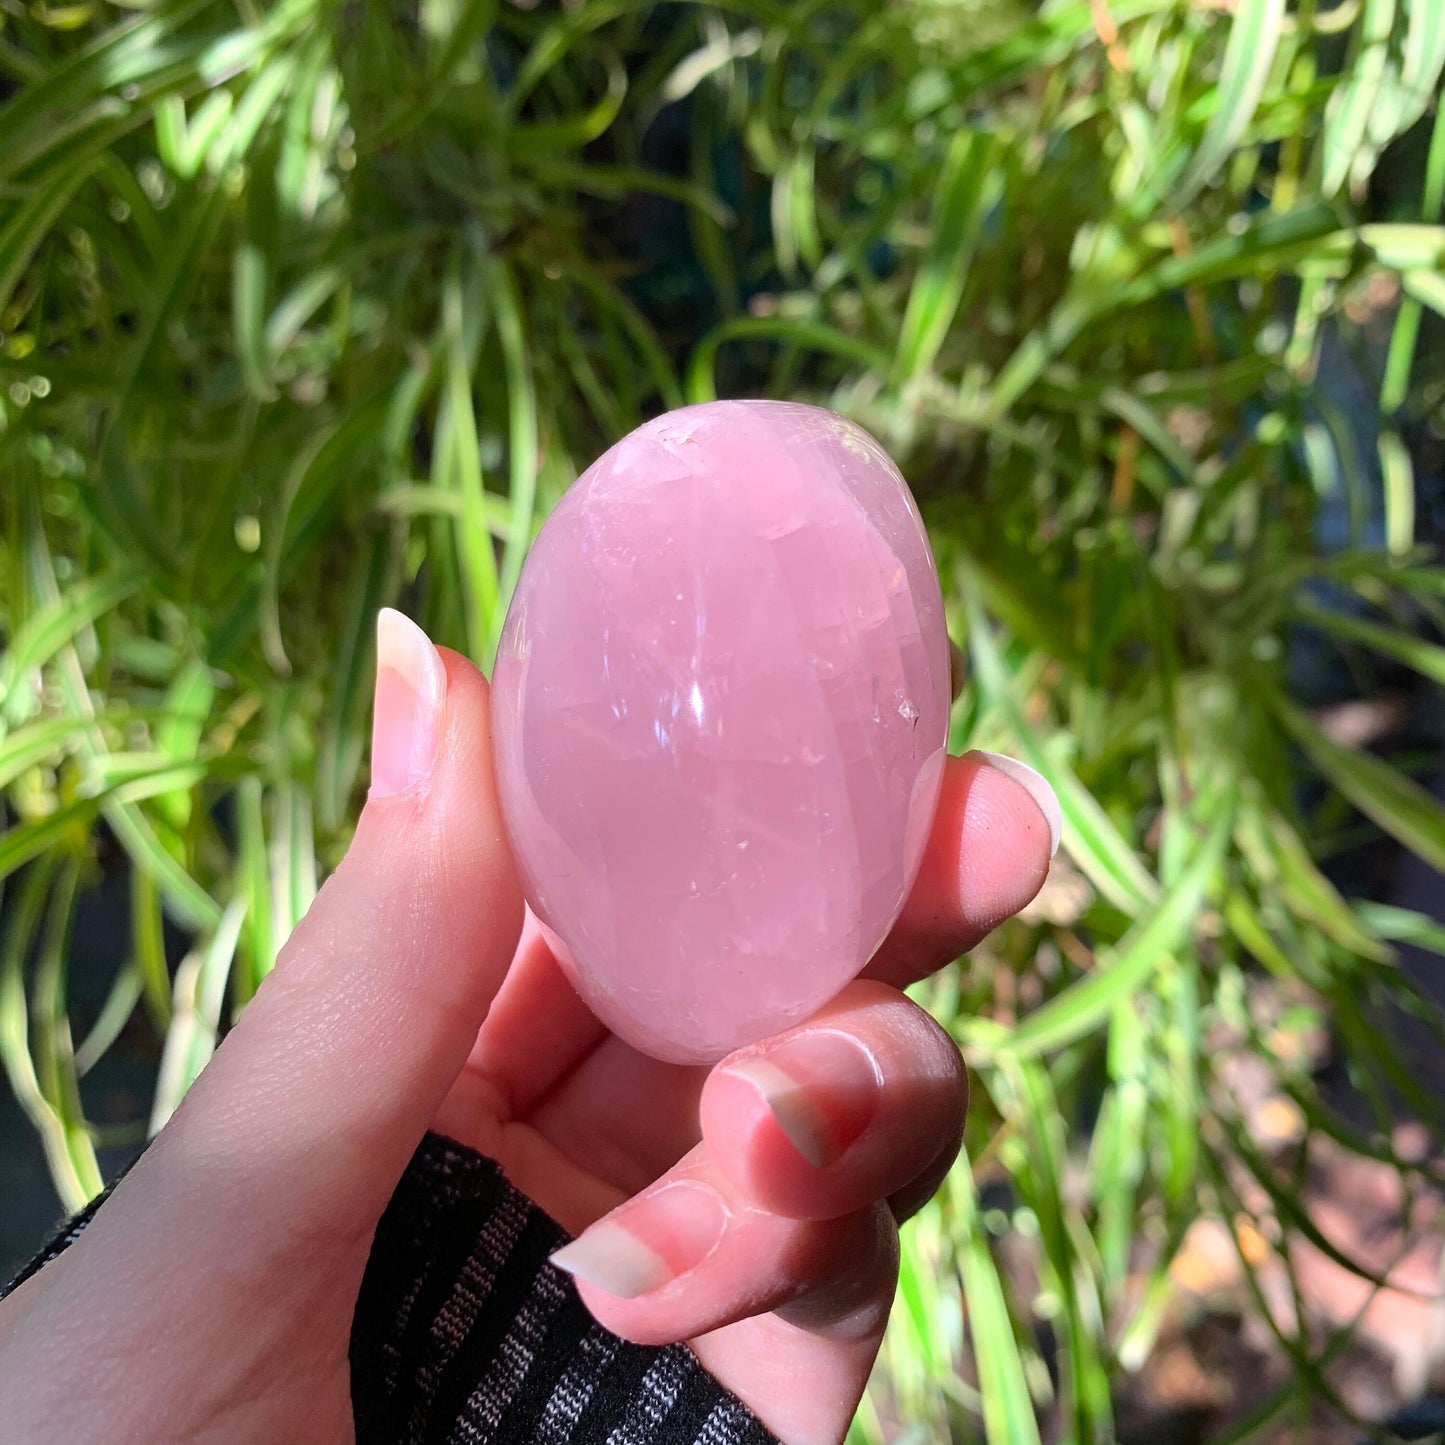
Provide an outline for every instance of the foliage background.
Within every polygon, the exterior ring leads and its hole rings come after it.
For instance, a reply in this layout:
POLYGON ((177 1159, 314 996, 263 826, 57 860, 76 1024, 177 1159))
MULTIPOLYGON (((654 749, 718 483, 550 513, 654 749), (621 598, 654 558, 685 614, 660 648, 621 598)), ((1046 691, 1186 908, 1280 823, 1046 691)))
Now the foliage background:
POLYGON ((1402 1109, 1436 1126, 1441 1107, 1383 1024, 1387 1007, 1437 1023, 1393 946, 1442 947, 1439 925, 1381 901, 1368 870, 1398 847, 1445 867, 1445 815, 1417 779, 1440 760, 1428 708, 1373 751, 1322 718, 1318 705, 1445 683, 1438 474, 1445 378, 1435 314, 1445 310, 1444 10, 1432 0, 884 0, 515 6, 480 0, 0 0, 0 790, 0 1054, 68 1207, 100 1187, 98 1150, 163 1123, 346 845, 364 778, 374 611, 393 602, 485 664, 531 534, 575 474, 612 439, 661 408, 722 393, 806 396, 859 418, 897 455, 925 507, 969 671, 955 741, 1016 751, 1051 777, 1067 814, 1064 858, 1042 903, 923 993, 964 1044, 979 1081, 964 1166, 909 1232, 899 1308, 857 1438, 1108 1440, 1120 1381, 1146 1361, 1175 1298, 1169 1269, 1202 1216, 1228 1220, 1252 1303, 1292 1370, 1234 1439, 1337 1396, 1323 1370, 1349 1334, 1314 1328, 1292 1272, 1301 1241, 1378 1286, 1300 1207, 1298 1186, 1319 1140, 1395 1169, 1410 1198, 1435 1186, 1434 1165, 1393 1147, 1402 1109), (76 916, 98 888, 125 889, 125 935, 104 1002, 77 1008, 66 977, 76 916), (159 1059, 154 1103, 129 1120, 86 1117, 105 1059, 127 1049, 159 1059), (1290 1127, 1262 1140, 1229 1068, 1261 1061, 1290 1127), (1348 1076, 1349 1109, 1319 1087, 1320 1033, 1348 1076), (1283 1308, 1261 1284, 1267 1265, 1288 1282, 1283 1308))

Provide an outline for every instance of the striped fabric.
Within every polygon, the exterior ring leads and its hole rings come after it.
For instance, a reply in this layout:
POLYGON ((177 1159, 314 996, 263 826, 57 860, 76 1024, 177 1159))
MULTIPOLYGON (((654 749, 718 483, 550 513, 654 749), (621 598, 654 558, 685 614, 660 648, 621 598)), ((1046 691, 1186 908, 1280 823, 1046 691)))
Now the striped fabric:
POLYGON ((378 1227, 354 1318, 350 1352, 353 1402, 359 1445, 666 1445, 777 1445, 748 1409, 720 1387, 686 1347, 648 1348, 625 1343, 592 1322, 569 1277, 546 1263, 567 1238, 559 1227, 507 1183, 494 1163, 439 1136, 427 1135, 378 1227))

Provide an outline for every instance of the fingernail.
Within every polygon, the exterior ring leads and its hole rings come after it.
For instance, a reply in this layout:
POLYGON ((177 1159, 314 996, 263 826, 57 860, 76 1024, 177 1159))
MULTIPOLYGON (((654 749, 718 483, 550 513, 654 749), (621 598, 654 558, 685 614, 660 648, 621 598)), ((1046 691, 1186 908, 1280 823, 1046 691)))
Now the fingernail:
POLYGON ((377 618, 377 670, 373 718, 370 797, 383 798, 412 788, 430 776, 438 753, 447 679, 441 659, 424 632, 401 612, 383 607, 377 618))
POLYGON ((695 1181, 674 1182, 632 1201, 590 1226, 578 1237, 551 1256, 551 1264, 619 1298, 633 1299, 659 1288, 702 1263, 720 1243, 729 1218, 727 1207, 713 1188, 695 1181))
POLYGON ((1058 799, 1052 787, 1038 771, 1020 760, 990 751, 975 749, 973 753, 988 765, 1016 782, 1028 792, 1043 815, 1049 829, 1051 858, 1057 854, 1062 834, 1062 813, 1058 799))
POLYGON ((725 1066, 721 1073, 746 1080, 759 1090, 781 1132, 809 1165, 821 1169, 833 1164, 862 1133, 876 1112, 881 1085, 873 1058, 849 1035, 820 1032, 798 1036, 763 1055, 753 1056, 725 1066))

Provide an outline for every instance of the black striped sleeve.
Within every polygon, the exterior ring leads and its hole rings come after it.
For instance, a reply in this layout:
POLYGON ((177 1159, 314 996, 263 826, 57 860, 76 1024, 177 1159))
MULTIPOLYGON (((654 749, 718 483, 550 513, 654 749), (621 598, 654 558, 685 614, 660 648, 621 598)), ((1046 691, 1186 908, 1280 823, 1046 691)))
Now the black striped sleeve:
POLYGON ((353 1323, 350 1356, 357 1445, 734 1445, 777 1445, 752 1414, 708 1375, 688 1349, 634 1346, 604 1331, 589 1316, 568 1276, 547 1262, 567 1237, 557 1225, 507 1183, 494 1163, 441 1137, 427 1135, 378 1227, 353 1323))

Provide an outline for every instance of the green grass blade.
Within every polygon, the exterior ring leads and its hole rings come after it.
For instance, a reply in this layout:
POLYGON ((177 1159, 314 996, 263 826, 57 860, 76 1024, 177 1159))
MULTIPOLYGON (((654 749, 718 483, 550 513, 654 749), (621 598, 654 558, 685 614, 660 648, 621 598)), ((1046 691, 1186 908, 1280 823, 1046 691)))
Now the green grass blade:
MULTIPOLYGON (((1396 135, 1402 134, 1426 113, 1432 100, 1438 100, 1441 77, 1445 70, 1445 9, 1429 0, 1404 0, 1407 14, 1407 27, 1400 67, 1400 83, 1405 95, 1405 102, 1391 135, 1374 137, 1381 147, 1396 135)), ((1427 205, 1426 214, 1435 214, 1427 205)), ((1437 129, 1441 122, 1437 114, 1437 129)))
POLYGON ((0 738, 0 789, 6 788, 31 768, 60 753, 74 742, 74 721, 68 718, 32 722, 0 738))
POLYGON ((1387 549, 1398 558, 1407 555, 1414 546, 1416 527, 1416 480, 1410 455, 1398 432, 1391 428, 1385 428, 1378 434, 1377 449, 1384 489, 1385 532, 1387 549))
POLYGON ((1096 1232, 1106 1291, 1116 1294, 1128 1280, 1134 1242, 1136 1195, 1145 1173, 1147 1133, 1146 1040, 1132 998, 1116 1002, 1109 1023, 1108 1066, 1111 1084, 1103 1100, 1090 1142, 1089 1157, 1090 1192, 1099 1218, 1096 1232))
POLYGON ((1369 900, 1359 900, 1354 906, 1362 924, 1379 938, 1425 948, 1445 959, 1445 925, 1422 913, 1369 900))
MULTIPOLYGON (((47 919, 39 949, 31 993, 31 1015, 36 1077, 41 1091, 57 1119, 64 1143, 64 1172, 54 1179, 64 1201, 89 1201, 103 1186, 90 1129, 81 1105, 66 998, 68 943, 79 888, 80 864, 72 859, 62 864, 50 896, 47 919)), ((53 1174, 57 1159, 50 1159, 53 1174)))
POLYGON ((1438 870, 1445 870, 1445 813, 1428 792, 1386 763, 1368 753, 1350 750, 1331 740, 1300 710, 1276 695, 1269 698, 1276 716, 1324 775, 1363 814, 1438 870))
POLYGON ((1025 1133, 1028 1168, 1014 1173, 1033 1210, 1047 1267, 1062 1307, 1062 1324, 1068 1341, 1064 1402, 1070 1438, 1081 1440, 1113 1439, 1111 1400, 1095 1323, 1102 1318, 1102 1308, 1088 1264, 1098 1254, 1097 1248, 1076 1208, 1066 1200, 1060 1101, 1046 1070, 1037 1064, 1011 1059, 1003 1068, 1016 1104, 1028 1121, 1025 1133))
POLYGON ((1402 662, 1424 677, 1445 685, 1445 647, 1427 641, 1408 632, 1301 600, 1294 609, 1299 617, 1343 640, 1358 643, 1375 652, 1402 662))
POLYGON ((91 177, 99 166, 99 156, 88 156, 60 167, 40 180, 29 200, 14 211, 0 232, 0 314, 7 309, 26 269, 37 251, 75 194, 91 177))
POLYGON ((128 567, 92 578, 40 609, 22 625, 8 643, 0 663, 0 703, 9 722, 20 721, 25 715, 24 695, 19 689, 23 680, 46 665, 81 632, 133 594, 142 581, 136 570, 128 567))
POLYGON ((49 67, 40 82, 27 86, 0 111, 0 130, 7 138, 4 157, 0 157, 0 179, 9 179, 12 165, 33 164, 35 141, 54 129, 55 117, 73 114, 95 95, 133 85, 142 91, 159 77, 188 72, 203 44, 199 41, 179 42, 171 37, 206 8, 206 0, 193 1, 134 17, 101 32, 91 43, 49 67))
POLYGON ((944 159, 928 244, 908 295, 891 372, 895 384, 907 382, 932 368, 961 306, 970 269, 986 215, 998 202, 1003 190, 1000 149, 994 137, 967 129, 955 137, 944 159))
MULTIPOLYGON (((198 660, 193 660, 178 671, 167 691, 161 719, 155 730, 157 751, 179 764, 194 762, 198 757, 206 722, 217 691, 210 670, 198 660)), ((172 827, 183 831, 191 821, 193 793, 186 788, 157 797, 158 808, 172 827)))
POLYGON ((0 1053, 13 1095, 38 1133, 53 1182, 66 1208, 82 1208, 93 1192, 77 1166, 68 1122, 43 1089, 31 1045, 31 1019, 27 1004, 24 969, 52 893, 55 866, 41 863, 24 877, 12 900, 6 899, 6 928, 0 950, 0 1053))
POLYGON ((247 898, 240 894, 226 907, 216 928, 198 952, 190 953, 177 969, 173 997, 173 1023, 166 1037, 149 1124, 151 1136, 160 1131, 215 1050, 227 985, 245 917, 247 898))
MULTIPOLYGON (((1423 303, 1419 296, 1412 294, 1407 280, 1407 293, 1400 305, 1387 354, 1380 393, 1380 409, 1389 417, 1405 403, 1414 364, 1423 303)), ((1445 200, 1445 107, 1438 107, 1426 161, 1420 217, 1425 222, 1437 217, 1445 200)), ((1411 7, 1411 33, 1415 34, 1418 19, 1429 12, 1431 18, 1423 23, 1433 25, 1432 42, 1441 53, 1418 63, 1433 69, 1438 77, 1440 65, 1445 64, 1445 9, 1430 4, 1430 0, 1413 0, 1411 7)), ((1421 272, 1417 276, 1428 294, 1432 290, 1433 273, 1421 272)), ((1440 303, 1433 308, 1445 314, 1445 288, 1441 288, 1440 303)))
POLYGON ((961 1160, 953 1193, 959 1212, 958 1262, 979 1378, 986 1438, 990 1445, 1040 1445, 1039 1429, 1001 1279, 978 1214, 977 1197, 966 1157, 961 1160))
MULTIPOLYGON (((0 855, 9 857, 9 866, 46 848, 71 825, 84 820, 97 804, 110 827, 137 867, 149 869, 160 882, 168 905, 184 926, 204 926, 219 916, 219 908, 188 871, 159 841, 151 824, 134 804, 115 797, 105 799, 84 799, 59 810, 59 818, 45 818, 33 829, 48 840, 35 845, 20 828, 0 838, 0 855)), ((73 642, 66 641, 55 658, 61 695, 75 722, 75 738, 89 759, 101 759, 110 750, 97 723, 95 705, 73 642)), ((53 611, 61 605, 61 595, 47 537, 37 518, 30 517, 24 558, 40 608, 53 611)), ((0 878, 9 869, 0 865, 0 878)))
POLYGON ((1010 1033, 984 1021, 965 1025, 965 1038, 993 1055, 1027 1059, 1057 1049, 1105 1026, 1117 1001, 1137 988, 1186 940, 1210 891, 1215 887, 1233 826, 1234 810, 1232 802, 1222 806, 1207 835, 1200 838, 1176 885, 1131 926, 1116 948, 1100 954, 1094 970, 1032 1013, 1010 1033))
POLYGON ((173 93, 163 99, 156 112, 157 149, 162 159, 175 175, 187 180, 193 179, 206 164, 211 151, 221 137, 234 112, 234 98, 228 90, 212 91, 202 100, 193 117, 188 118, 181 97, 173 93))
POLYGON ((143 982, 139 969, 128 963, 118 971, 95 1023, 75 1051, 74 1064, 77 1077, 84 1077, 112 1046, 129 1020, 142 996, 143 982))
POLYGON ((1007 717, 1021 756, 1048 779, 1059 798, 1064 820, 1064 844, 1070 856, 1102 894, 1127 913, 1150 906, 1158 896, 1158 884, 1120 834, 1115 825, 1060 757, 1040 745, 1012 694, 1011 686, 976 584, 969 571, 960 571, 960 587, 965 603, 968 648, 981 693, 1007 717))
POLYGON ((323 829, 339 829, 349 809, 367 743, 374 672, 376 615, 393 594, 390 576, 391 550, 386 537, 376 537, 357 557, 352 568, 343 625, 337 641, 329 683, 317 769, 317 814, 323 829))
POLYGON ((1288 907, 1293 915, 1314 925, 1338 945, 1359 957, 1386 963, 1390 952, 1360 923, 1359 917, 1313 860, 1302 836, 1281 814, 1269 807, 1241 808, 1235 834, 1242 855, 1248 860, 1260 889, 1288 907))
POLYGON ((811 146, 803 146, 792 154, 778 169, 773 178, 771 204, 774 243, 781 273, 792 284, 801 280, 803 268, 815 269, 821 260, 821 245, 814 205, 815 179, 815 154, 811 146))
POLYGON ((519 155, 530 157, 542 153, 580 149, 602 137, 614 124, 621 110, 628 88, 628 74, 614 58, 603 51, 603 58, 607 66, 607 86, 605 94, 593 105, 563 120, 515 124, 508 142, 519 155))
POLYGON ((259 402, 273 401, 276 394, 270 380, 270 367, 264 332, 269 277, 266 257, 257 244, 247 242, 237 247, 233 261, 232 305, 238 362, 247 388, 259 402))
POLYGON ((1372 108, 1376 102, 1385 73, 1396 12, 1395 0, 1364 0, 1362 19, 1343 78, 1330 102, 1321 139, 1321 190, 1327 195, 1334 195, 1344 186, 1365 147, 1372 108))
POLYGON ((1395 138, 1404 134, 1423 116, 1438 93, 1442 67, 1445 67, 1445 10, 1430 0, 1399 0, 1404 17, 1404 36, 1400 37, 1398 16, 1378 94, 1370 110, 1366 128, 1367 145, 1363 147, 1352 169, 1351 181, 1358 184, 1367 178, 1377 155, 1395 138))
POLYGON ((993 382, 989 395, 989 415, 1001 415, 1018 401, 1058 355, 1073 343, 1089 324, 1190 286, 1202 286, 1249 276, 1267 276, 1292 269, 1307 259, 1347 258, 1357 238, 1339 228, 1333 209, 1317 204, 1282 214, 1268 213, 1182 255, 1167 254, 1129 280, 1079 278, 1049 316, 1023 339, 993 382))
POLYGON ((98 799, 82 798, 40 817, 14 826, 0 833, 0 880, 6 879, 24 865, 67 842, 82 845, 99 808, 98 799))
POLYGON ((318 888, 318 868, 311 800, 304 790, 290 785, 282 794, 283 825, 279 838, 280 846, 274 850, 272 895, 279 900, 275 934, 278 944, 283 944, 310 907, 318 888))
POLYGON ((143 986, 148 1011, 159 1033, 164 1034, 171 1020, 172 983, 166 959, 163 922, 157 885, 152 875, 140 868, 133 868, 130 873, 131 942, 133 955, 143 986))
MULTIPOLYGON (((539 460, 538 411, 536 390, 523 322, 523 311, 512 269, 499 262, 492 264, 489 290, 506 371, 509 420, 510 505, 507 536, 499 585, 497 632, 500 632, 500 616, 511 599, 532 534, 539 460)), ((489 671, 498 636, 488 635, 482 665, 489 671)), ((475 521, 468 512, 467 522, 475 521)))
POLYGON ((1433 271, 1411 269, 1402 274, 1401 281, 1408 296, 1440 315, 1445 316, 1445 278, 1433 271))
POLYGON ((681 406, 686 399, 672 363, 661 346, 650 322, 625 294, 607 285, 589 269, 581 266, 568 270, 568 277, 586 296, 597 314, 604 315, 617 323, 636 349, 642 368, 657 390, 663 406, 669 409, 681 406))
POLYGON ((235 982, 238 1003, 244 1005, 274 966, 277 948, 271 878, 265 821, 265 800, 261 778, 253 775, 242 779, 236 794, 239 845, 237 895, 246 901, 246 968, 236 971, 235 982))
POLYGON ((1286 18, 1286 0, 1243 0, 1234 14, 1217 85, 1213 94, 1214 111, 1185 173, 1179 181, 1170 200, 1172 209, 1181 209, 1205 187, 1239 146, 1253 121, 1272 68, 1286 18))
POLYGON ((182 863, 171 854, 158 838, 150 822, 135 804, 118 800, 104 805, 102 810, 107 822, 136 867, 149 871, 158 882, 168 909, 181 927, 195 928, 211 924, 220 913, 219 906, 182 863))
POLYGON ((886 373, 890 368, 892 358, 871 343, 846 334, 823 322, 783 317, 739 317, 722 324, 700 340, 694 351, 687 372, 687 398, 691 403, 716 399, 716 358, 723 345, 744 340, 764 340, 799 347, 807 351, 833 355, 851 361, 869 371, 886 373))
POLYGON ((276 364, 296 341, 303 328, 315 315, 345 284, 345 273, 334 267, 326 267, 309 274, 278 302, 265 324, 264 347, 269 366, 276 364))
POLYGON ((465 590, 468 651, 475 657, 483 657, 498 629, 501 594, 494 543, 486 523, 485 489, 473 402, 471 367, 484 316, 475 300, 469 300, 459 273, 454 269, 444 281, 443 309, 447 346, 445 397, 438 421, 436 482, 454 489, 462 500, 462 525, 451 529, 465 590))

